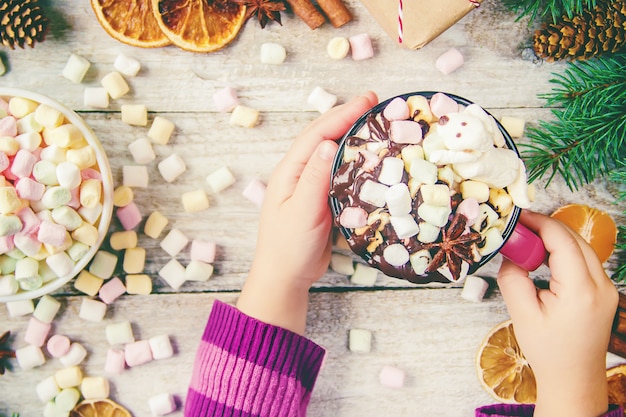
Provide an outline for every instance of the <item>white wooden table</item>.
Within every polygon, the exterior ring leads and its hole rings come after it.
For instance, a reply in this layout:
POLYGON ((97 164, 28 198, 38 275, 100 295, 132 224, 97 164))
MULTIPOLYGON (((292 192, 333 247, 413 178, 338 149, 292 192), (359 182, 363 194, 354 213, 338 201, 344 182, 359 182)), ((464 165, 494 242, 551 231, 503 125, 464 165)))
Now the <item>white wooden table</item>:
MULTIPOLYGON (((190 376, 195 350, 214 299, 234 303, 252 261, 259 213, 240 193, 254 177, 265 181, 298 132, 318 115, 307 103, 308 95, 317 85, 338 96, 341 103, 371 88, 383 99, 408 91, 435 90, 453 93, 479 103, 497 117, 508 115, 522 118, 533 124, 552 117, 536 94, 550 91, 550 73, 563 71, 564 64, 535 64, 521 59, 520 51, 530 31, 525 21, 518 22, 496 2, 488 1, 420 51, 402 49, 384 33, 358 0, 346 1, 355 19, 338 30, 327 24, 313 32, 296 17, 284 14, 282 27, 272 23, 262 31, 256 22, 249 22, 231 45, 213 54, 190 54, 173 46, 157 49, 138 49, 116 42, 102 30, 86 0, 51 2, 53 23, 48 38, 33 49, 1 52, 9 72, 0 78, 0 86, 23 87, 49 96, 78 111, 97 134, 108 153, 116 183, 121 183, 121 166, 133 163, 126 145, 147 134, 147 129, 122 124, 119 109, 123 103, 146 104, 152 117, 160 114, 176 123, 175 135, 168 146, 156 147, 157 161, 176 151, 185 161, 189 169, 171 185, 161 180, 154 161, 149 166, 151 188, 135 190, 136 202, 145 215, 157 209, 171 220, 166 231, 175 226, 192 238, 213 240, 219 244, 214 275, 207 283, 186 283, 175 293, 156 274, 169 258, 156 241, 140 234, 140 245, 149 250, 146 271, 154 280, 154 292, 148 296, 124 296, 111 306, 103 323, 82 322, 77 313, 82 296, 69 284, 54 294, 63 304, 52 330, 83 344, 90 352, 83 368, 86 375, 102 376, 107 345, 104 330, 108 323, 129 319, 139 340, 166 332, 175 344, 175 357, 132 368, 119 376, 110 377, 113 398, 137 416, 149 416, 148 397, 169 391, 183 403, 190 376), (94 111, 83 107, 83 88, 98 85, 101 77, 113 69, 113 61, 120 52, 136 58, 143 64, 137 77, 130 79, 131 94, 113 102, 107 111, 94 111), (206 186, 204 177, 225 164, 239 180, 231 188, 210 197, 211 207, 202 213, 186 214, 179 199, 183 192, 206 186), (211 95, 228 84, 237 90, 241 103, 261 111, 260 125, 250 129, 230 126, 227 114, 217 112, 211 95), (365 32, 373 38, 376 56, 368 61, 331 60, 324 51, 332 36, 350 36, 365 32), (82 85, 72 84, 60 75, 71 52, 91 60, 92 65, 82 85), (459 48, 467 59, 463 68, 445 77, 434 68, 434 60, 452 46, 459 48), (278 67, 260 64, 259 53, 263 42, 279 42, 288 50, 287 61, 278 67)), ((329 271, 312 291, 307 335, 327 349, 327 357, 311 401, 309 416, 471 416, 475 407, 494 401, 481 387, 475 372, 475 357, 479 344, 490 328, 509 317, 494 283, 483 303, 471 303, 461 299, 459 286, 417 286, 380 274, 374 289, 353 287, 346 277, 329 271), (373 351, 369 354, 353 354, 347 348, 348 330, 361 327, 373 331, 373 351), (406 387, 396 391, 379 385, 378 372, 386 363, 406 370, 406 387)), ((24 372, 15 364, 0 380, 0 416, 20 411, 20 417, 42 416, 43 405, 38 401, 33 385, 62 367, 57 360, 50 360, 42 367, 24 372)), ((547 213, 566 203, 579 202, 595 206, 619 218, 619 208, 612 204, 617 193, 600 180, 573 193, 557 177, 546 189, 540 180, 534 210, 547 213)), ((0 332, 11 330, 13 348, 21 347, 28 317, 12 318, 0 307, 0 332)), ((479 273, 493 280, 501 260, 497 257, 479 273)), ((190 260, 187 249, 176 257, 184 265, 190 260)), ((110 230, 121 229, 115 221, 110 230)), ((614 257, 606 266, 614 268, 614 257)), ((536 275, 546 277, 543 268, 536 275)))

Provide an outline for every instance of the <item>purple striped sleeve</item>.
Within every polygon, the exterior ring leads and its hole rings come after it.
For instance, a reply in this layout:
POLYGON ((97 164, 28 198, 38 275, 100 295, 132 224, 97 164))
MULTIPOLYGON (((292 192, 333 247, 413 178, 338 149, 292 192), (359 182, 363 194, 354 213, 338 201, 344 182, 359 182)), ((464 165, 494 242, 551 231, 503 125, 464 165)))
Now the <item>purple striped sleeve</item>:
POLYGON ((192 417, 217 416, 232 416, 251 417, 264 416, 281 417, 304 416, 318 374, 325 354, 324 349, 304 337, 287 330, 267 324, 246 315, 235 308, 219 301, 215 301, 197 352, 191 381, 185 405, 185 416, 192 417))
MULTIPOLYGON (((534 405, 522 404, 517 405, 511 404, 493 404, 476 409, 475 417, 532 417, 534 412, 534 405)), ((608 412, 599 417, 622 417, 625 415, 622 407, 615 405, 610 405, 608 412)))

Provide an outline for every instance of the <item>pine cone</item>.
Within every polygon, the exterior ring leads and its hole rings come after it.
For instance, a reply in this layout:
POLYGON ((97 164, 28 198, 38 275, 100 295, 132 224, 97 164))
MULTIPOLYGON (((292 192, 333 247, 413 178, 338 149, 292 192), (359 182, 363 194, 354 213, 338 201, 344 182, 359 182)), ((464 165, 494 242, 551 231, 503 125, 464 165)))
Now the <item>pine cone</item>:
POLYGON ((592 10, 585 10, 579 15, 574 15, 571 19, 566 16, 562 16, 561 21, 555 24, 544 25, 542 29, 535 31, 533 48, 536 54, 550 62, 558 60, 585 60, 606 53, 614 53, 626 48, 626 0, 608 1, 598 1, 596 8, 592 10))
POLYGON ((0 40, 3 45, 8 47, 14 49, 16 45, 23 49, 25 45, 33 47, 35 43, 43 41, 48 28, 48 21, 38 3, 38 0, 0 0, 0 40))

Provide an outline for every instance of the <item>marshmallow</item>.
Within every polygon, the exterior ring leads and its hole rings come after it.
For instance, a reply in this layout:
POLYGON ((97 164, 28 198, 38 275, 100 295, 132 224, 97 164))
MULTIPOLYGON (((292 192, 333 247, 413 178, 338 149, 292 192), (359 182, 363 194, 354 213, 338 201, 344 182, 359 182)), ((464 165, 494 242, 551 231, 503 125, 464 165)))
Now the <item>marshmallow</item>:
POLYGON ((41 160, 44 160, 52 162, 55 164, 58 164, 66 160, 66 149, 54 144, 48 146, 41 149, 40 156, 41 160))
POLYGON ((123 265, 123 269, 126 273, 131 274, 142 272, 144 268, 146 256, 146 250, 140 247, 134 248, 129 248, 125 250, 124 255, 123 265))
POLYGON ((149 398, 148 403, 152 416, 161 416, 169 414, 175 412, 177 407, 174 397, 168 393, 163 393, 149 398))
POLYGON ((464 64, 464 58, 462 54, 459 50, 455 48, 451 48, 437 58, 435 62, 435 66, 442 74, 447 75, 455 71, 459 68, 464 64))
POLYGON ((67 389, 62 389, 60 393, 56 396, 54 401, 55 407, 59 410, 67 412, 71 411, 78 403, 80 399, 80 393, 77 389, 73 388, 65 388, 67 389))
POLYGON ((121 107, 121 114, 122 122, 130 125, 137 126, 147 126, 148 122, 148 115, 147 106, 140 104, 123 104, 121 107))
POLYGON ((109 95, 113 99, 117 99, 123 96, 129 92, 130 88, 123 77, 119 72, 114 71, 106 75, 101 79, 101 83, 109 95))
POLYGON ((235 90, 231 87, 225 87, 213 93, 213 98, 215 105, 220 112, 228 112, 232 110, 239 104, 237 95, 235 90))
POLYGON ((165 145, 168 143, 175 128, 175 126, 173 122, 160 116, 155 116, 155 117, 147 135, 153 142, 161 145, 165 145))
POLYGON ((356 263, 355 272, 351 275, 350 279, 351 283, 355 285, 368 286, 373 286, 375 283, 377 278, 378 272, 376 269, 360 263, 356 263))
MULTIPOLYGON (((88 145, 83 146, 79 146, 73 149, 69 149, 66 153, 66 157, 67 161, 72 163, 82 170, 84 170, 93 166, 97 163, 97 160, 94 148, 88 145)), ((99 180, 102 178, 98 178, 99 180)))
POLYGON ((489 200, 490 193, 490 189, 488 185, 479 181, 467 180, 460 183, 459 189, 464 199, 472 198, 481 203, 485 202, 489 200))
POLYGON ((190 254, 190 261, 198 261, 209 264, 214 262, 216 253, 216 246, 215 242, 206 241, 195 239, 191 241, 190 254))
POLYGON ((83 102, 84 106, 89 107, 96 108, 105 109, 109 107, 109 97, 108 93, 106 89, 102 87, 86 87, 83 94, 83 102))
POLYGON ((51 323, 44 323, 33 317, 31 317, 29 321, 28 325, 24 334, 24 341, 29 344, 41 347, 45 344, 49 333, 51 329, 51 323))
POLYGON ((72 196, 70 190, 64 187, 58 186, 52 186, 47 188, 42 197, 41 202, 45 207, 50 209, 66 205, 71 201, 72 196))
POLYGON ((400 120, 404 120, 409 118, 409 108, 406 101, 400 97, 396 97, 387 104, 383 111, 383 115, 386 119, 391 121, 400 120))
POLYGON ((173 348, 170 339, 168 335, 163 334, 152 337, 148 340, 152 354, 154 360, 169 358, 173 356, 173 348))
POLYGON ((149 275, 142 274, 130 274, 126 276, 126 291, 128 294, 139 295, 149 295, 152 291, 152 281, 149 275))
POLYGON ((411 161, 410 172, 411 179, 421 184, 435 184, 438 178, 438 171, 436 165, 428 161, 421 159, 415 159, 411 161))
POLYGON ((242 192, 243 196, 250 201, 260 208, 262 205, 264 198, 266 189, 266 185, 258 179, 253 179, 247 185, 242 192))
POLYGON ((402 370, 396 367, 388 365, 384 365, 379 375, 379 380, 382 385, 392 388, 401 388, 404 386, 405 376, 405 372, 402 370))
POLYGON ((4 115, 0 120, 0 136, 16 137, 17 133, 17 120, 12 116, 8 116, 4 115))
POLYGON ((258 122, 259 116, 259 111, 255 109, 241 105, 237 105, 233 110, 230 117, 229 122, 231 125, 244 127, 247 128, 251 128, 255 126, 258 122))
POLYGON ((356 353, 367 353, 371 352, 372 334, 369 330, 363 329, 358 329, 350 329, 349 334, 349 351, 356 353))
POLYGON ((82 301, 79 312, 79 317, 84 320, 95 322, 98 322, 103 320, 106 313, 107 306, 105 303, 92 299, 84 298, 82 301))
MULTIPOLYGON (((383 207, 386 203, 385 198, 385 194, 389 186, 370 180, 366 180, 359 193, 359 198, 363 201, 367 203, 371 204, 377 207, 383 207)), ((394 166, 391 163, 390 166, 394 166)))
POLYGON ((435 116, 439 118, 443 115, 451 113, 455 113, 459 111, 459 106, 457 102, 453 99, 446 95, 442 93, 435 93, 430 100, 430 107, 432 112, 435 116))
POLYGON ((79 214, 75 210, 68 206, 62 206, 56 208, 52 210, 51 214, 54 221, 58 224, 62 226, 69 231, 73 231, 74 230, 82 225, 83 221, 79 214))
POLYGON ((355 271, 354 264, 353 260, 351 256, 344 255, 336 253, 331 254, 330 268, 336 272, 348 276, 352 275, 355 271))
POLYGON ((35 111, 34 114, 35 119, 39 124, 48 128, 53 128, 58 126, 62 124, 64 120, 64 116, 62 112, 46 104, 40 104, 35 111))
POLYGON ((181 198, 184 210, 187 212, 196 212, 204 210, 208 208, 210 204, 206 192, 202 189, 199 189, 187 192, 186 192, 181 195, 181 198))
POLYGON ((59 277, 63 277, 70 274, 74 267, 74 263, 65 252, 60 252, 55 254, 51 255, 46 258, 46 263, 55 274, 59 277))
POLYGON ((30 279, 38 277, 39 275, 38 273, 39 265, 38 261, 29 257, 24 258, 19 260, 16 263, 14 274, 16 279, 19 283, 19 281, 25 279, 30 279))
POLYGON ((308 104, 312 106, 316 110, 320 113, 325 113, 337 104, 337 96, 330 93, 318 86, 314 88, 312 92, 309 95, 307 100, 308 104))
POLYGON ((15 188, 18 197, 25 200, 39 200, 42 198, 45 191, 45 185, 38 182, 27 177, 24 177, 17 181, 15 188))
MULTIPOLYGON (((40 160, 34 165, 32 175, 36 181, 42 184, 51 186, 58 185, 58 180, 56 174, 56 163, 46 160, 40 160)), ((51 145, 44 149, 46 149, 57 145, 51 145)))
POLYGON ((368 59, 374 57, 374 52, 370 36, 366 33, 355 35, 349 38, 350 47, 352 52, 352 59, 356 61, 368 59))
POLYGON ((504 242, 501 231, 496 227, 491 227, 484 232, 483 235, 484 236, 482 244, 479 248, 479 252, 483 257, 495 251, 501 247, 504 242))
POLYGON ((350 43, 348 39, 344 37, 333 37, 327 45, 327 52, 328 56, 332 59, 339 60, 344 59, 347 55, 350 49, 350 43))
POLYGON ((8 186, 0 187, 0 213, 3 214, 15 213, 21 208, 22 204, 18 196, 17 192, 15 188, 8 186))
POLYGON ((269 42, 261 44, 260 57, 261 63, 265 64, 280 65, 285 61, 286 57, 286 51, 284 47, 277 43, 273 43, 269 42))
POLYGON ((216 194, 231 186, 236 182, 236 179, 228 168, 229 167, 224 166, 210 174, 205 178, 210 187, 212 191, 216 194))
POLYGON ((38 382, 35 388, 39 399, 44 403, 53 400, 60 391, 60 390, 53 375, 52 375, 38 382))
POLYGON ((87 59, 81 56, 75 54, 71 54, 64 68, 62 73, 63 77, 64 77, 72 82, 77 84, 81 83, 89 68, 91 64, 87 59))
POLYGON ((214 270, 213 265, 199 261, 190 261, 185 269, 184 281, 207 281, 212 275, 214 270))
POLYGON ((178 229, 173 228, 160 243, 161 248, 167 252, 170 256, 174 257, 189 243, 189 238, 182 232, 178 229))
POLYGON ((17 317, 27 315, 33 313, 35 308, 32 300, 29 299, 27 300, 10 301, 6 303, 7 310, 10 317, 17 317))
POLYGON ((149 176, 148 171, 146 166, 142 165, 137 166, 127 165, 122 166, 123 176, 123 182, 122 180, 124 186, 145 188, 148 187, 149 180, 149 176))
POLYGON ((348 228, 358 228, 366 226, 367 224, 368 213, 363 209, 359 207, 345 207, 341 213, 339 217, 339 222, 343 227, 348 228))
POLYGON ((71 343, 70 347, 67 353, 59 358, 60 361, 65 367, 76 366, 83 362, 87 355, 87 350, 79 343, 75 342, 71 343))
POLYGON ((30 207, 22 207, 16 214, 22 223, 21 233, 29 234, 37 232, 41 222, 39 218, 30 207))
POLYGON ((123 321, 121 322, 113 323, 106 326, 105 330, 106 334, 106 338, 110 345, 122 345, 135 342, 135 338, 133 332, 131 324, 129 321, 123 321))
POLYGON ((14 275, 5 275, 0 277, 0 296, 6 296, 16 294, 20 288, 18 283, 14 275))
POLYGON ((179 176, 186 171, 186 164, 180 156, 176 154, 173 154, 158 163, 158 169, 162 176, 164 180, 168 182, 172 182, 179 176))
POLYGON ((489 287, 489 283, 484 279, 480 277, 472 275, 468 275, 465 279, 464 286, 461 295, 462 298, 468 301, 477 302, 481 302, 483 299, 489 287))
POLYGON ((71 232, 71 238, 75 240, 80 242, 88 246, 92 246, 96 244, 99 234, 97 228, 91 224, 83 221, 82 225, 77 228, 71 232))
POLYGON ((141 164, 146 164, 152 162, 156 157, 155 153, 149 140, 144 138, 140 138, 128 144, 128 148, 136 163, 141 164))
POLYGON ((34 112, 39 105, 39 103, 29 99, 17 96, 13 96, 9 101, 9 111, 11 115, 17 119, 20 119, 33 112, 34 112))
POLYGON ((12 136, 0 136, 0 151, 4 153, 8 156, 14 156, 20 148, 19 142, 12 136))
POLYGON ((138 239, 137 234, 134 230, 129 230, 127 231, 120 231, 112 233, 110 237, 110 245, 113 250, 121 250, 126 249, 138 247, 137 246, 138 239))
POLYGON ((33 313, 33 317, 44 323, 51 323, 59 310, 61 305, 59 301, 52 297, 48 295, 44 295, 38 302, 36 307, 33 313))
POLYGON ((185 269, 176 259, 172 259, 158 271, 158 275, 171 287, 175 290, 178 290, 185 280, 185 269))
POLYGON ((116 207, 123 207, 127 205, 133 201, 134 196, 132 188, 122 185, 115 188, 113 195, 113 205, 116 207))
POLYGON ((429 243, 434 242, 438 239, 440 232, 441 228, 426 222, 420 222, 418 226, 419 228, 419 233, 417 234, 417 238, 420 242, 425 243, 429 243))
POLYGON ((410 256, 410 262, 413 269, 415 273, 419 275, 423 275, 426 269, 430 263, 432 259, 430 254, 428 250, 424 249, 413 253, 410 256))
POLYGON ((74 288, 81 292, 90 296, 95 296, 99 291, 103 284, 104 279, 96 276, 86 270, 82 270, 74 282, 74 288))
POLYGON ((20 178, 30 176, 32 172, 34 166, 37 161, 37 157, 32 153, 24 149, 20 149, 16 154, 13 160, 10 170, 14 175, 20 178))
POLYGON ((144 233, 148 236, 154 239, 157 239, 168 223, 168 219, 159 212, 155 210, 147 219, 144 228, 144 233))
POLYGON ((137 75, 141 68, 141 64, 135 59, 128 56, 124 54, 119 54, 116 58, 113 65, 115 69, 124 75, 128 76, 133 77, 137 75))
POLYGON ((111 304, 118 298, 126 292, 126 288, 120 279, 115 277, 103 284, 98 293, 100 299, 107 304, 111 304))
POLYGON ((386 262, 393 266, 399 267, 405 265, 409 260, 409 253, 407 249, 401 243, 397 243, 386 246, 383 252, 383 257, 386 262))
POLYGON ((43 365, 45 362, 45 358, 42 351, 39 346, 33 345, 29 345, 15 350, 15 357, 18 363, 22 370, 27 370, 43 365))
POLYGON ((19 135, 15 138, 19 143, 21 148, 27 151, 32 153, 36 151, 39 147, 41 143, 42 139, 40 134, 36 132, 26 132, 28 133, 23 133, 19 135))
POLYGON ((438 205, 434 205, 426 203, 422 203, 418 208, 418 214, 421 218, 427 222, 432 224, 438 227, 443 227, 447 224, 449 216, 451 213, 451 208, 448 206, 438 205))
POLYGON ((75 148, 81 146, 85 146, 85 139, 80 129, 76 126, 72 124, 64 124, 48 131, 44 136, 44 139, 47 145, 56 145, 62 148, 75 148))
POLYGON ((390 138, 393 142, 403 144, 419 144, 422 140, 422 127, 417 123, 410 120, 395 120, 391 122, 390 129, 390 138))
MULTIPOLYGON (((398 183, 388 188, 385 194, 385 198, 388 209, 391 216, 399 216, 411 213, 413 207, 412 201, 408 186, 404 183, 398 183)), ((367 220, 367 214, 363 209, 363 215, 366 222, 367 220)))
POLYGON ((116 212, 116 215, 125 230, 131 230, 138 226, 142 219, 141 213, 135 204, 136 203, 132 202, 127 205, 123 207, 119 207, 116 212))
POLYGON ((148 340, 141 340, 135 342, 129 343, 124 346, 125 357, 126 363, 129 367, 132 367, 144 364, 153 360, 152 354, 148 340))
POLYGON ((70 366, 57 371, 54 375, 57 385, 62 389, 79 386, 82 380, 83 376, 81 369, 77 366, 70 366))
POLYGON ((14 249, 10 249, 6 252, 6 256, 0 256, 0 273, 4 275, 8 274, 12 274, 15 270, 15 265, 17 261, 18 260, 14 258, 9 255, 12 251, 14 249))
POLYGON ((404 171, 404 164, 402 159, 394 157, 387 157, 382 160, 382 164, 380 172, 378 177, 378 181, 382 183, 390 186, 401 182, 404 171))
POLYGON ((503 116, 500 120, 501 123, 505 129, 509 134, 513 138, 519 138, 523 137, 524 133, 525 125, 525 120, 519 118, 507 116, 503 116))
POLYGON ((102 212, 103 207, 101 203, 97 203, 94 207, 87 208, 89 207, 81 207, 77 210, 80 216, 89 224, 94 225, 99 218, 102 212))
POLYGON ((451 202, 450 197, 450 190, 448 186, 444 184, 425 184, 420 187, 420 192, 424 203, 429 205, 450 207, 451 202))
POLYGON ((95 255, 91 263, 89 268, 89 272, 94 275, 103 279, 107 279, 112 276, 116 266, 117 262, 117 256, 109 252, 103 250, 99 250, 95 255))
POLYGON ((407 104, 409 108, 409 116, 415 121, 423 121, 430 124, 433 120, 433 115, 431 111, 429 103, 427 98, 421 95, 412 95, 407 100, 407 104))
POLYGON ((390 219, 391 224, 399 239, 405 239, 417 235, 419 231, 419 227, 415 219, 412 215, 401 215, 399 216, 391 216, 390 219))
POLYGON ((125 355, 123 350, 117 349, 108 349, 104 367, 105 372, 111 374, 120 374, 124 371, 125 367, 125 355))
POLYGON ((46 345, 47 350, 52 357, 57 358, 61 357, 65 355, 69 352, 70 346, 70 341, 68 337, 63 335, 56 334, 50 337, 46 345))
POLYGON ((85 207, 92 208, 101 201, 102 191, 102 182, 98 180, 94 179, 89 179, 82 182, 80 186, 80 204, 85 207))
POLYGON ((109 387, 109 383, 107 379, 103 377, 85 377, 82 381, 80 387, 80 391, 85 400, 89 400, 107 398, 109 397, 110 388, 109 387))

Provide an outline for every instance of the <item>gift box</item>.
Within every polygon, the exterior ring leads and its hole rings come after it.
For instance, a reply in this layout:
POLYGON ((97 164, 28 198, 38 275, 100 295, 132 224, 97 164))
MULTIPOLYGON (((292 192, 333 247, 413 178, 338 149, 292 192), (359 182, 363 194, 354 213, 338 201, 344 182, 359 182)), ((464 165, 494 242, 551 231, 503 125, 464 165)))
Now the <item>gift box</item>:
POLYGON ((405 47, 412 49, 421 48, 455 23, 468 13, 480 5, 481 0, 448 0, 444 1, 436 0, 360 0, 364 5, 393 40, 405 47))

